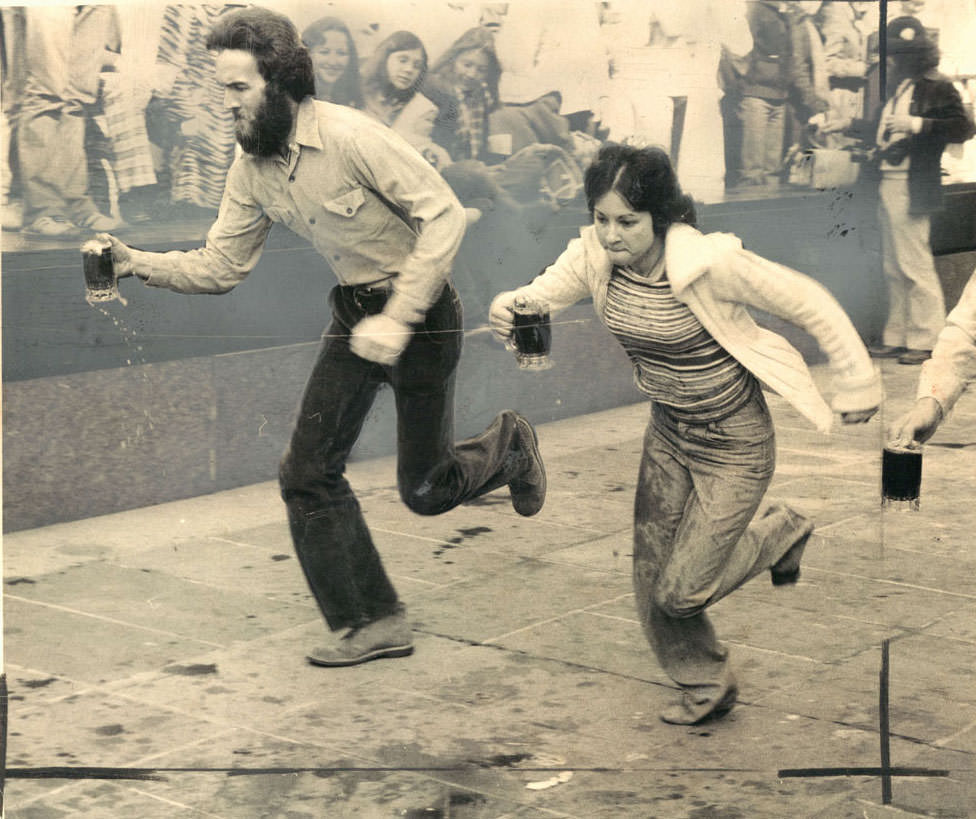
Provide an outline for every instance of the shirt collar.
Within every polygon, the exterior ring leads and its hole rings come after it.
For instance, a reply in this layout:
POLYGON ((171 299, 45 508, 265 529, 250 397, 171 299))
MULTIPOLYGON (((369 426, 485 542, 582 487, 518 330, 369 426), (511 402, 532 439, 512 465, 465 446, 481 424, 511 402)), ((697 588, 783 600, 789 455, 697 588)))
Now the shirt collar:
POLYGON ((300 146, 305 146, 321 150, 323 146, 319 131, 317 114, 313 97, 307 95, 298 106, 295 141, 300 146))

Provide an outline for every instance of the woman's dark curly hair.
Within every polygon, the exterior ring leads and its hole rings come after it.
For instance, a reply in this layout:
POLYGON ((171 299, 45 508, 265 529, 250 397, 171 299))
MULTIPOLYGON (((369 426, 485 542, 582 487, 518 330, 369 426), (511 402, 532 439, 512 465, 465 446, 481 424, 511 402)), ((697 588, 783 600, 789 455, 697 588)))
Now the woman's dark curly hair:
POLYGON ((314 94, 314 76, 312 62, 307 48, 302 45, 295 27, 287 17, 263 8, 246 7, 224 13, 216 19, 205 44, 208 50, 239 50, 251 53, 257 62, 259 73, 265 81, 282 89, 296 102, 314 94))
POLYGON ((696 225, 696 217, 693 199, 682 191, 668 154, 658 147, 640 147, 606 142, 584 174, 584 191, 588 208, 592 217, 596 202, 612 190, 623 198, 634 211, 651 213, 654 233, 663 237, 670 225, 677 222, 696 225))
POLYGON ((327 16, 314 21, 302 33, 302 40, 309 50, 324 42, 328 32, 337 31, 345 36, 348 49, 348 62, 342 75, 333 84, 328 101, 357 108, 363 108, 362 90, 360 86, 359 59, 354 41, 347 25, 337 17, 327 16))
POLYGON ((422 85, 428 66, 428 55, 422 41, 412 32, 402 30, 394 32, 378 44, 374 52, 364 63, 362 73, 362 84, 365 92, 379 94, 390 101, 408 102, 422 85), (395 52, 417 50, 422 54, 423 64, 419 75, 410 88, 401 90, 391 84, 386 67, 389 56, 395 52))

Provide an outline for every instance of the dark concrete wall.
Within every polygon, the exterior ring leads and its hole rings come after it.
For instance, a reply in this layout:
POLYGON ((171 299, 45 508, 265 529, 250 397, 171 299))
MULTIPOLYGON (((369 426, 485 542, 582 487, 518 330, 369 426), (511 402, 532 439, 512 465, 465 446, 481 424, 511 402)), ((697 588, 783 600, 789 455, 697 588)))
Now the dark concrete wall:
MULTIPOLYGON (((274 230, 259 267, 232 293, 221 296, 185 296, 122 281, 127 307, 113 302, 100 311, 84 303, 80 259, 76 247, 3 255, 3 451, 4 529, 9 531, 132 508, 274 478, 300 395, 328 316, 327 297, 334 280, 316 253, 287 231, 274 230)), ((484 325, 491 295, 528 280, 563 248, 586 217, 579 207, 538 222, 500 221, 490 216, 470 230, 453 275, 465 305, 467 339, 457 388, 457 435, 477 434, 500 408, 517 407, 539 423, 639 401, 626 358, 585 302, 568 311, 554 330, 555 369, 541 373, 519 373, 509 353, 477 329, 484 325)), ((736 232, 750 249, 813 275, 835 294, 867 339, 878 333, 885 309, 872 199, 833 192, 811 192, 774 201, 732 202, 701 209, 702 229, 736 232)), ((360 458, 394 452, 393 413, 389 394, 382 394, 353 456, 360 458)), ((949 303, 953 303, 973 266, 971 254, 940 257, 949 303)), ((816 360, 818 352, 804 334, 767 316, 760 319, 786 333, 805 354, 816 360)), ((934 237, 948 246, 959 243, 959 225, 934 237)))

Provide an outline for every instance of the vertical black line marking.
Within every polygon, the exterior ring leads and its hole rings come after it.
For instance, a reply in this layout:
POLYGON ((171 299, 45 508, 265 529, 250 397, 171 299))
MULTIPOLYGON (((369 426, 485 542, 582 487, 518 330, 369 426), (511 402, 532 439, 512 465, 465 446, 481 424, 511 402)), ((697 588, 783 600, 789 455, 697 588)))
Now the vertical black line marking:
POLYGON ((880 0, 879 11, 879 86, 880 98, 883 103, 886 99, 887 66, 886 62, 887 54, 886 34, 887 22, 887 0, 880 0))
POLYGON ((6 758, 8 715, 8 691, 6 673, 0 673, 0 817, 4 816, 4 800, 6 773, 6 758))
POLYGON ((879 708, 879 726, 881 761, 882 804, 888 805, 892 802, 891 781, 889 715, 889 639, 883 639, 882 644, 882 659, 880 675, 879 708))

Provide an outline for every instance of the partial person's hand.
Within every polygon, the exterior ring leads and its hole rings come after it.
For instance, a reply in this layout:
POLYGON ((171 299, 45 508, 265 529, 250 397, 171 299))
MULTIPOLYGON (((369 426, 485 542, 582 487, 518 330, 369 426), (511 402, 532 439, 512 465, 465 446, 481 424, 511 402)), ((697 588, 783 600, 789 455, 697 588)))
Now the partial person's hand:
POLYGON ((489 311, 489 324, 496 339, 507 344, 511 338, 514 321, 514 311, 513 306, 515 298, 515 291, 505 291, 497 295, 491 303, 489 311))
POLYGON ((386 366, 394 365, 414 334, 410 325, 399 321, 384 313, 364 317, 353 327, 350 342, 350 349, 356 355, 364 359, 386 366))
POLYGON ((867 410, 863 410, 847 412, 842 412, 841 417, 842 423, 849 425, 856 424, 867 423, 876 413, 879 408, 875 407, 867 410))
POLYGON ((893 133, 898 132, 907 134, 911 134, 915 132, 914 122, 917 118, 909 115, 901 114, 887 114, 884 119, 884 129, 893 133))
POLYGON ((844 131, 852 124, 852 117, 837 116, 835 113, 828 115, 825 123, 820 129, 820 133, 825 134, 832 134, 844 131))
POLYGON ((128 246, 110 234, 104 233, 97 233, 96 238, 101 241, 110 243, 112 247, 112 252, 114 271, 117 279, 128 277, 134 274, 133 266, 128 246))
POLYGON ((943 419, 943 414, 941 406, 934 398, 924 397, 917 400, 913 408, 903 415, 891 424, 888 431, 888 444, 898 447, 907 447, 913 442, 924 443, 932 436, 943 419))

